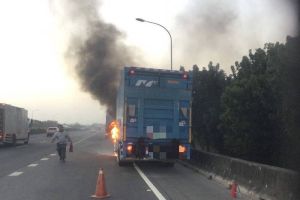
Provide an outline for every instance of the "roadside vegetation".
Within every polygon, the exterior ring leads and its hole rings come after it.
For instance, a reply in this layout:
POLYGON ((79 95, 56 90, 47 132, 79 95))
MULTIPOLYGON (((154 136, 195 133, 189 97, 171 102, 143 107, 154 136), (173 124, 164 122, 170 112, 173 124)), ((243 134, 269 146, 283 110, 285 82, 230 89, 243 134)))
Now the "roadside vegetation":
POLYGON ((208 66, 201 69, 196 65, 193 66, 193 106, 192 110, 193 118, 193 143, 199 148, 203 150, 219 153, 252 161, 283 167, 294 169, 299 168, 300 142, 300 72, 299 49, 299 38, 287 37, 286 44, 274 43, 266 43, 263 49, 250 50, 248 56, 244 56, 241 61, 235 63, 231 68, 232 73, 228 75, 222 70, 219 64, 214 65, 211 61, 208 66))

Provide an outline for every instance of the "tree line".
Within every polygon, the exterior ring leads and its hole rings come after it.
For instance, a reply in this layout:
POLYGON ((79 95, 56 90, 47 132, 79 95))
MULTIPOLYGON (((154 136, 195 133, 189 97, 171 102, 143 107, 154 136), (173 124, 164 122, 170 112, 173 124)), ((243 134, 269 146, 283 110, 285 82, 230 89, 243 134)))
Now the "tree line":
POLYGON ((299 37, 288 37, 285 44, 278 43, 266 43, 263 48, 256 49, 255 51, 249 50, 248 56, 244 56, 240 61, 231 66, 231 74, 227 75, 221 68, 219 64, 214 65, 211 61, 207 67, 200 68, 196 65, 193 66, 193 98, 192 117, 193 143, 200 148, 207 151, 215 152, 252 161, 294 169, 299 166, 300 148, 300 80, 299 41, 299 37))

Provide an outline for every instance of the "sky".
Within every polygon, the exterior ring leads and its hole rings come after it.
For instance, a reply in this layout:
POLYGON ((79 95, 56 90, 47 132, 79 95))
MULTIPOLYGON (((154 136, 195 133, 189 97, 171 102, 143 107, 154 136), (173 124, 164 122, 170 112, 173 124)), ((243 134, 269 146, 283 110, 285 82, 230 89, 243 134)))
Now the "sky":
POLYGON ((22 107, 28 110, 29 116, 39 120, 57 120, 62 123, 80 123, 84 124, 99 123, 104 123, 106 107, 105 94, 97 95, 103 91, 101 84, 98 89, 94 91, 95 85, 89 86, 89 77, 84 73, 85 68, 77 68, 82 64, 89 65, 90 62, 82 63, 83 56, 78 54, 77 48, 82 51, 82 43, 88 40, 96 29, 90 27, 96 20, 100 28, 99 35, 102 42, 107 40, 103 27, 110 27, 117 36, 110 38, 117 41, 108 44, 115 45, 115 50, 110 50, 112 55, 116 54, 117 62, 113 62, 113 55, 107 65, 118 65, 116 69, 125 65, 170 69, 170 37, 161 27, 136 21, 137 17, 162 24, 170 31, 173 41, 173 69, 178 69, 181 65, 190 70, 195 63, 201 68, 207 66, 208 62, 220 63, 221 67, 226 73, 230 73, 230 66, 247 54, 250 49, 262 48, 265 42, 285 42, 287 35, 296 36, 298 23, 297 8, 293 1, 275 0, 199 0, 153 0, 149 1, 143 0, 104 0, 100 1, 90 0, 83 1, 77 0, 50 0, 46 1, 34 0, 12 0, 1 2, 0 11, 0 102, 22 107))

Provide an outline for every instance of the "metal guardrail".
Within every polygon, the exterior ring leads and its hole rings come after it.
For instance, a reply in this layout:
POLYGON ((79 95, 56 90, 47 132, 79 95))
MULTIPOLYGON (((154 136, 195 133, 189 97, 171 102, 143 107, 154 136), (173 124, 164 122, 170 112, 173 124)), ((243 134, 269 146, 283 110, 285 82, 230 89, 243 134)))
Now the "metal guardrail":
POLYGON ((217 154, 203 151, 199 150, 191 149, 191 158, 190 163, 191 163, 204 170, 215 174, 224 178, 224 179, 237 181, 238 183, 249 190, 254 192, 259 195, 262 199, 289 200, 295 200, 299 199, 299 174, 294 171, 282 168, 247 161, 217 154))

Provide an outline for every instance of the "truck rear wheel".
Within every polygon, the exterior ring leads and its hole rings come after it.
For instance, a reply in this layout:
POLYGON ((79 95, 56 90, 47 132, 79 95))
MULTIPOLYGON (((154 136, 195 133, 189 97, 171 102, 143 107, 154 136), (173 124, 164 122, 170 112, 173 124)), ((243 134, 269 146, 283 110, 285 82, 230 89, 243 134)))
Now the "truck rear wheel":
POLYGON ((124 166, 122 161, 120 161, 120 154, 118 149, 117 151, 117 160, 118 166, 124 166))
POLYGON ((17 143, 16 138, 16 136, 15 133, 12 137, 12 141, 11 146, 16 146, 16 141, 17 143))
POLYGON ((24 144, 28 144, 29 142, 29 140, 30 136, 28 132, 28 137, 27 138, 24 142, 24 144))
POLYGON ((127 163, 123 161, 120 160, 120 152, 118 148, 117 153, 118 151, 117 156, 117 160, 118 166, 122 167, 126 165, 127 163))
POLYGON ((175 163, 176 162, 165 162, 164 165, 166 167, 174 167, 175 163))
POLYGON ((125 166, 125 163, 122 161, 118 161, 118 165, 121 167, 125 166))

